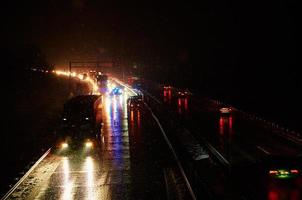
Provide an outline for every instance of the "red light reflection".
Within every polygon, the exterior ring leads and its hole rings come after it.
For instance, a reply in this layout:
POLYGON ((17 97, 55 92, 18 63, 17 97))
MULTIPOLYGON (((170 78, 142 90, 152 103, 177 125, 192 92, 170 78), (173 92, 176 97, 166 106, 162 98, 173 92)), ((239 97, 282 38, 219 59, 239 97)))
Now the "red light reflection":
POLYGON ((297 189, 291 189, 293 190, 287 189, 288 190, 277 188, 274 190, 270 190, 268 193, 268 200, 285 200, 283 199, 292 200, 300 200, 302 197, 299 190, 297 189))
POLYGON ((222 135, 232 135, 233 131, 233 120, 231 116, 229 117, 223 117, 221 116, 219 120, 219 134, 222 135))
POLYGON ((171 97, 172 99, 171 90, 168 90, 168 100, 170 104, 171 102, 171 97))
POLYGON ((223 135, 224 133, 223 128, 224 130, 224 126, 223 119, 224 118, 220 117, 219 124, 219 131, 220 135, 223 135))
POLYGON ((186 97, 184 100, 185 111, 188 111, 188 99, 186 97))
POLYGON ((140 111, 138 109, 137 114, 137 126, 140 127, 141 118, 140 113, 140 111))
POLYGON ((233 130, 233 120, 231 116, 229 118, 229 133, 232 134, 233 130))
POLYGON ((172 97, 171 93, 171 89, 169 88, 164 88, 163 95, 165 104, 166 103, 172 104, 171 103, 171 97, 172 97))

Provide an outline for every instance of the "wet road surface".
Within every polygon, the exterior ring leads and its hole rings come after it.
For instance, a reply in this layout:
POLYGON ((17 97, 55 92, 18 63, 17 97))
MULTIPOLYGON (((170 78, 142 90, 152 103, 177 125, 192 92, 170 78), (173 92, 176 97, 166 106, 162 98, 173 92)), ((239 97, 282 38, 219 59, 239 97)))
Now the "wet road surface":
POLYGON ((164 173, 165 170, 175 166, 174 162, 161 136, 158 128, 152 119, 149 112, 144 109, 134 110, 127 111, 127 103, 126 105, 127 93, 120 96, 103 96, 103 102, 98 109, 97 117, 102 117, 103 121, 103 126, 101 132, 101 145, 94 145, 94 150, 89 153, 82 149, 75 150, 67 154, 57 151, 51 151, 27 177, 13 192, 7 199, 105 199, 166 199, 167 196, 164 173))
POLYGON ((302 199, 302 178, 283 180, 278 180, 268 177, 269 168, 261 163, 267 157, 280 155, 285 156, 296 156, 301 154, 301 146, 294 145, 284 139, 274 134, 273 130, 264 126, 261 122, 248 119, 239 112, 235 111, 230 115, 221 115, 219 112, 220 105, 216 104, 208 99, 191 96, 178 98, 176 89, 164 89, 160 87, 154 87, 150 91, 163 105, 166 109, 171 111, 171 115, 194 135, 194 137, 201 141, 205 139, 228 161, 228 168, 225 170, 210 159, 209 162, 196 162, 188 166, 194 165, 198 175, 194 175, 194 177, 198 176, 209 186, 209 190, 213 192, 214 199, 239 199, 243 198, 248 199, 281 199, 302 199))

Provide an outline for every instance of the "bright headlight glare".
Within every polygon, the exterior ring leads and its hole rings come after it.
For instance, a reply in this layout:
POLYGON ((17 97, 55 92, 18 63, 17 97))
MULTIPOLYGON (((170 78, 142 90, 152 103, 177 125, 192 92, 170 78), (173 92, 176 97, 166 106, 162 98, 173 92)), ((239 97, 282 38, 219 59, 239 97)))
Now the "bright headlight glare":
POLYGON ((91 148, 93 145, 93 143, 91 142, 86 142, 85 145, 87 148, 91 148))
POLYGON ((68 143, 65 143, 65 142, 61 144, 61 146, 63 149, 68 147, 68 143))

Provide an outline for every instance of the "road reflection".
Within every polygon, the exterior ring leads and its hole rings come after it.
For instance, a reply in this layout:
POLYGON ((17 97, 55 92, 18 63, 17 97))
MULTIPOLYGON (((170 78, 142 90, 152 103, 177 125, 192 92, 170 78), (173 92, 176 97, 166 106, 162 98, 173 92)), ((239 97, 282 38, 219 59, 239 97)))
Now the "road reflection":
POLYGON ((71 180, 70 179, 70 172, 69 159, 66 157, 64 157, 63 160, 63 172, 64 174, 63 179, 64 177, 63 184, 63 189, 62 200, 69 200, 73 199, 73 182, 75 181, 71 180))
MULTIPOLYGON (((63 200, 78 199, 85 199, 89 200, 102 199, 121 199, 120 197, 127 194, 123 194, 124 190, 125 184, 130 184, 130 176, 128 172, 130 168, 129 138, 128 131, 127 107, 126 102, 128 94, 122 94, 124 95, 117 96, 103 95, 103 105, 99 107, 96 114, 98 118, 102 118, 103 125, 101 133, 102 137, 102 143, 99 148, 95 149, 95 152, 91 154, 79 154, 78 152, 74 152, 67 156, 62 158, 62 164, 59 170, 62 172, 62 180, 61 184, 62 191, 59 198, 63 200)), ((140 111, 132 111, 131 120, 138 125, 140 124, 140 111)))
POLYGON ((220 116, 219 121, 219 137, 218 135, 219 147, 220 149, 224 154, 227 159, 231 159, 231 148, 233 136, 233 120, 232 116, 220 116))
POLYGON ((171 104, 172 94, 171 89, 166 89, 165 87, 163 93, 164 103, 166 103, 171 104))
POLYGON ((86 178, 87 198, 89 200, 93 200, 95 199, 94 192, 94 187, 95 185, 94 180, 94 176, 93 171, 94 173, 94 168, 93 159, 91 157, 87 157, 85 163, 84 170, 86 171, 86 175, 87 179, 86 178))
POLYGON ((274 180, 270 180, 270 182, 268 185, 267 199, 270 200, 301 200, 302 198, 301 192, 302 188, 301 184, 302 182, 301 177, 298 177, 298 178, 290 180, 282 180, 278 181, 274 180))
POLYGON ((230 137, 233 135, 233 120, 232 116, 221 116, 219 120, 219 132, 221 136, 230 137))
POLYGON ((188 114, 188 98, 186 97, 184 98, 177 98, 177 109, 179 114, 188 114))

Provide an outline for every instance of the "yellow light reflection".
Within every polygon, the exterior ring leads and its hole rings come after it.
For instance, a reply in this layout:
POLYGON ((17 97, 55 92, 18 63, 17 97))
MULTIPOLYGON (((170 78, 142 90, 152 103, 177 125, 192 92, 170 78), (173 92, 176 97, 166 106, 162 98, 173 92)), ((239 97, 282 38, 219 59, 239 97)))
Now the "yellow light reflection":
POLYGON ((73 187, 73 181, 70 180, 70 171, 69 162, 68 158, 64 157, 63 160, 63 170, 64 176, 63 187, 64 189, 63 194, 61 199, 64 200, 72 200, 73 198, 73 191, 72 193, 73 187))
POLYGON ((141 119, 140 111, 138 109, 137 114, 137 123, 138 127, 140 127, 140 123, 141 119))
POLYGON ((64 157, 63 160, 63 166, 64 180, 64 186, 69 180, 69 162, 68 158, 64 157))
POLYGON ((95 199, 94 190, 94 176, 93 174, 94 170, 93 159, 91 157, 87 157, 86 159, 85 166, 86 176, 87 174, 86 179, 87 195, 87 199, 89 200, 93 200, 95 199))
POLYGON ((132 124, 134 121, 134 114, 133 110, 131 110, 130 115, 130 120, 132 124))
POLYGON ((109 116, 110 116, 110 110, 111 102, 111 98, 108 96, 106 96, 105 99, 105 107, 106 115, 109 116))

